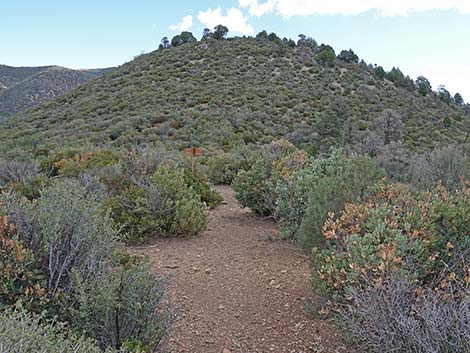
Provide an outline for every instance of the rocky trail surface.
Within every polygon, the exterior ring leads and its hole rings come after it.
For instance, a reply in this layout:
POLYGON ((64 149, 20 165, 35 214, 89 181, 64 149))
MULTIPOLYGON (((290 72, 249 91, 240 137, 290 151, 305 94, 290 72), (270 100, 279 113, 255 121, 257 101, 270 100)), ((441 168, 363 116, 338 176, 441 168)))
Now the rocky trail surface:
POLYGON ((210 211, 208 229, 200 236, 191 238, 157 239, 150 245, 130 248, 131 253, 148 255, 157 274, 169 277, 170 300, 174 305, 177 316, 173 324, 168 343, 168 351, 179 353, 296 353, 319 352, 331 353, 348 351, 332 323, 315 317, 308 312, 307 308, 314 299, 309 286, 308 259, 292 244, 281 240, 274 221, 252 215, 250 211, 239 207, 229 187, 218 187, 225 200, 223 204, 210 211))

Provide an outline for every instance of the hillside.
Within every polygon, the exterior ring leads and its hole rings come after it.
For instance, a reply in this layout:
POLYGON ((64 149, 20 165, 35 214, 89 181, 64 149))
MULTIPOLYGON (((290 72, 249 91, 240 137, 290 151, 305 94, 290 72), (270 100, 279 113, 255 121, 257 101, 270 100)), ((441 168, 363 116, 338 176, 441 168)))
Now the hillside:
POLYGON ((239 143, 266 143, 277 137, 285 137, 299 146, 314 144, 326 151, 330 146, 348 143, 368 127, 369 123, 385 109, 392 109, 402 115, 405 128, 405 144, 412 149, 426 149, 437 143, 463 142, 466 134, 464 108, 454 103, 446 103, 433 92, 423 96, 413 88, 400 86, 377 74, 377 69, 364 63, 348 63, 337 59, 329 60, 315 47, 303 44, 295 46, 259 38, 234 38, 226 40, 211 40, 190 43, 146 54, 40 107, 15 116, 0 125, 0 151, 30 150, 87 144, 122 146, 160 141, 170 142, 180 148, 193 144, 214 148, 228 148, 239 143))
POLYGON ((40 105, 86 82, 99 76, 109 69, 77 70, 73 70, 56 66, 36 67, 13 67, 0 65, 0 118, 12 115, 26 109, 40 105))
POLYGON ((7 88, 15 85, 23 80, 40 72, 48 69, 52 66, 34 67, 13 67, 4 65, 0 65, 0 89, 7 89, 7 88))

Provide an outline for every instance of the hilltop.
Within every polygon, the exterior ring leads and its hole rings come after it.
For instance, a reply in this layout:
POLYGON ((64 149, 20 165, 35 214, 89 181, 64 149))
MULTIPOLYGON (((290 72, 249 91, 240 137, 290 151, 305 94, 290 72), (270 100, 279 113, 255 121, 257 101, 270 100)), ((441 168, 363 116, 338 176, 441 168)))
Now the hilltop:
POLYGON ((99 76, 110 69, 74 70, 56 66, 32 67, 13 67, 0 65, 0 118, 13 115, 28 108, 34 107, 38 106, 79 86, 99 76))
POLYGON ((466 137, 466 112, 468 106, 440 92, 420 92, 412 80, 397 69, 388 72, 359 60, 352 51, 345 51, 337 58, 332 48, 326 45, 319 46, 311 39, 302 39, 298 43, 271 37, 260 36, 253 38, 209 39, 189 42, 142 55, 130 62, 39 107, 17 115, 0 124, 0 151, 55 149, 60 146, 109 145, 118 147, 162 141, 179 148, 194 144, 216 149, 228 149, 240 143, 268 143, 274 138, 285 137, 295 144, 302 147, 313 144, 325 151, 331 146, 347 144, 369 126, 370 122, 385 109, 392 109, 401 115, 404 123, 405 143, 409 149, 422 150, 439 143, 463 142, 466 137))

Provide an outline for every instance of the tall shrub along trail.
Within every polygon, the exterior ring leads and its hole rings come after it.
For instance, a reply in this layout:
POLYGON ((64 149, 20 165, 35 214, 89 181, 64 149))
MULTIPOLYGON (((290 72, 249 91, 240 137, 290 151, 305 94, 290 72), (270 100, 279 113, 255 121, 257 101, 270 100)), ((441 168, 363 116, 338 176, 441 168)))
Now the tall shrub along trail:
POLYGON ((173 352, 209 353, 262 352, 290 353, 311 352, 348 352, 331 322, 324 321, 311 315, 307 309, 313 300, 309 283, 308 258, 301 254, 295 245, 280 241, 280 236, 273 221, 252 215, 250 211, 239 207, 229 187, 219 187, 218 191, 222 194, 226 202, 210 212, 208 230, 201 236, 190 238, 156 239, 152 245, 130 248, 131 253, 149 256, 156 273, 167 275, 170 280, 170 299, 174 302, 177 313, 168 342, 169 350, 173 352))

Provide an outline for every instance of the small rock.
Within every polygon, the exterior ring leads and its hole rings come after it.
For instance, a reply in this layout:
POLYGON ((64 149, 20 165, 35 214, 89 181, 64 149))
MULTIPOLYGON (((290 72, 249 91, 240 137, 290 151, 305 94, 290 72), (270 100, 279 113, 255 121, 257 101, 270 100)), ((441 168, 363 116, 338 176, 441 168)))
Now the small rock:
POLYGON ((175 264, 169 264, 164 266, 167 268, 172 269, 180 268, 179 267, 179 265, 175 264))
POLYGON ((225 309, 224 305, 220 304, 218 307, 218 310, 224 310, 225 309))
POLYGON ((211 270, 212 269, 209 268, 205 269, 205 273, 208 274, 212 273, 211 272, 211 270))
POLYGON ((200 269, 196 267, 193 266, 192 269, 193 271, 198 272, 200 269))

